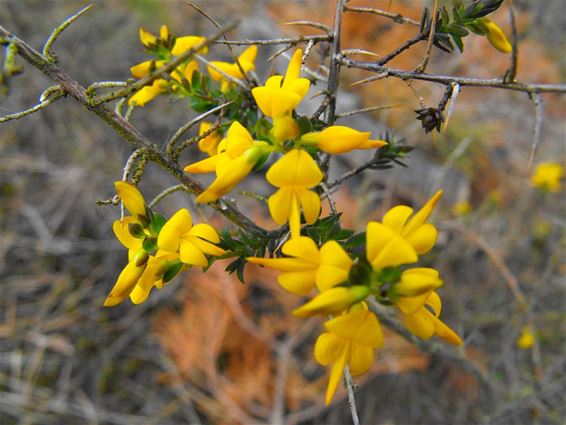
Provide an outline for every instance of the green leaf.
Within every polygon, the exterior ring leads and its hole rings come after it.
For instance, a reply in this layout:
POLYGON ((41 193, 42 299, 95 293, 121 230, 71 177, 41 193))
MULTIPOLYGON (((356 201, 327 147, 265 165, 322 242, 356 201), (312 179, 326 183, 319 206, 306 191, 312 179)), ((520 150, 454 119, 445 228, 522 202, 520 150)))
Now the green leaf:
POLYGON ((161 214, 155 213, 153 216, 151 221, 149 225, 149 229, 152 234, 156 236, 157 236, 166 222, 167 221, 161 214))
POLYGON ((157 239, 155 238, 145 238, 143 242, 142 241, 142 246, 145 251, 149 253, 153 252, 158 248, 157 243, 157 239))
POLYGON ((346 249, 351 250, 360 246, 365 243, 366 239, 366 231, 355 234, 348 238, 344 245, 346 249))

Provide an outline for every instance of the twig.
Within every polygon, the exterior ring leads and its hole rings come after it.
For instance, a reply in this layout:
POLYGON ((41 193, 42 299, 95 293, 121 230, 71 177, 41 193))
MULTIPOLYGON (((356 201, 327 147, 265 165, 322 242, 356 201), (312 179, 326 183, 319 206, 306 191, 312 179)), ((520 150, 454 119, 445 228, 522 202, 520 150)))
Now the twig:
POLYGON ((432 15, 431 26, 430 30, 427 35, 428 39, 425 55, 420 65, 416 68, 416 72, 422 73, 425 71, 429 61, 432 48, 435 36, 437 20, 438 20, 438 10, 439 2, 438 0, 434 0, 434 3, 432 15))
POLYGON ((77 19, 84 13, 90 9, 93 5, 92 4, 85 7, 67 19, 60 25, 54 29, 44 46, 42 53, 45 58, 50 62, 57 63, 57 56, 50 50, 52 45, 56 40, 59 35, 71 24, 77 19))
POLYGON ((533 139, 530 152, 527 169, 527 175, 531 172, 537 148, 540 142, 542 125, 543 119, 543 104, 542 99, 539 93, 534 93, 531 97, 535 107, 535 119, 533 129, 533 139))
POLYGON ((333 181, 327 184, 328 191, 335 187, 340 186, 343 182, 369 168, 375 164, 375 158, 372 159, 357 167, 345 173, 333 181))
POLYGON ((410 18, 408 18, 398 13, 394 13, 378 9, 365 7, 353 7, 345 6, 344 10, 349 12, 368 13, 377 15, 391 19, 395 22, 401 24, 408 24, 416 26, 420 26, 419 22, 410 18))
POLYGON ((512 32, 511 37, 511 43, 512 47, 510 67, 505 74, 503 81, 506 83, 512 83, 516 81, 517 68, 518 56, 518 39, 516 27, 516 23, 513 4, 513 0, 509 0, 509 12, 512 32))
POLYGON ((401 104, 394 104, 396 105, 375 106, 363 108, 347 112, 341 113, 336 113, 336 119, 338 119, 343 118, 362 113, 366 113, 368 112, 384 110, 396 108, 402 106, 401 104))
POLYGON ((549 84, 527 83, 504 83, 498 79, 482 79, 478 78, 454 76, 420 73, 381 66, 375 63, 355 61, 347 58, 341 57, 340 62, 346 67, 362 69, 377 72, 386 72, 388 76, 405 80, 412 79, 432 82, 447 85, 457 82, 460 86, 481 87, 488 87, 504 89, 529 93, 566 93, 566 84, 549 84))
POLYGON ((280 24, 280 25, 285 26, 300 25, 313 27, 319 29, 323 31, 328 35, 332 35, 332 30, 327 26, 321 23, 316 22, 308 20, 301 20, 297 21, 288 22, 280 24))
POLYGON ((172 159, 176 161, 179 157, 183 150, 192 145, 207 137, 214 132, 220 127, 220 120, 219 120, 214 124, 207 130, 201 134, 194 137, 185 141, 178 146, 176 150, 168 154, 172 159))
POLYGON ((326 35, 301 35, 294 38, 283 38, 264 40, 215 40, 215 44, 240 45, 260 45, 262 46, 271 45, 290 44, 295 45, 301 43, 307 43, 312 40, 316 43, 322 41, 330 41, 333 37, 326 35))
POLYGON ((341 51, 341 55, 346 56, 357 54, 361 54, 370 56, 379 57, 380 57, 380 55, 370 51, 364 49, 356 48, 352 48, 348 49, 345 49, 341 51))
POLYGON ((354 86, 363 84, 371 82, 380 80, 388 77, 388 73, 385 71, 372 76, 352 83, 351 82, 351 86, 354 86))
MULTIPOLYGON (((64 92, 60 90, 56 91, 58 92, 53 93, 46 98, 38 104, 33 107, 20 112, 0 117, 0 124, 11 120, 18 119, 31 114, 40 110, 44 108, 53 103, 59 99, 64 96, 64 92)), ((44 97, 43 95, 40 99, 44 97)))
POLYGON ((175 145, 182 136, 185 133, 189 130, 195 125, 207 117, 214 114, 219 111, 220 111, 225 107, 233 103, 235 101, 228 101, 199 115, 190 121, 179 128, 166 144, 166 153, 171 154, 173 149, 175 145))
POLYGON ((419 42, 426 39, 428 35, 421 33, 419 34, 403 43, 403 44, 392 52, 385 56, 381 59, 375 62, 375 64, 382 66, 384 65, 399 55, 403 52, 419 42))
POLYGON ((360 423, 356 407, 354 391, 352 379, 349 369, 349 365, 345 365, 344 372, 344 378, 346 385, 348 396, 348 403, 350 408, 352 419, 354 425, 360 425, 360 423))
POLYGON ((268 58, 266 62, 270 63, 271 62, 279 56, 283 54, 287 51, 293 47, 292 43, 288 45, 284 46, 278 50, 270 56, 268 58))
MULTIPOLYGON (((241 87, 245 90, 249 90, 249 87, 239 79, 232 76, 227 73, 200 55, 196 54, 195 53, 194 57, 207 66, 213 69, 221 75, 225 79, 241 87)), ((242 73, 244 76, 245 74, 243 71, 242 73)))
POLYGON ((325 183, 321 183, 320 186, 322 189, 328 200, 330 211, 333 215, 337 214, 336 204, 327 185, 325 183))
POLYGON ((164 198, 169 195, 178 191, 189 191, 187 187, 183 184, 179 184, 168 188, 164 190, 155 197, 148 205, 149 208, 152 208, 164 198))

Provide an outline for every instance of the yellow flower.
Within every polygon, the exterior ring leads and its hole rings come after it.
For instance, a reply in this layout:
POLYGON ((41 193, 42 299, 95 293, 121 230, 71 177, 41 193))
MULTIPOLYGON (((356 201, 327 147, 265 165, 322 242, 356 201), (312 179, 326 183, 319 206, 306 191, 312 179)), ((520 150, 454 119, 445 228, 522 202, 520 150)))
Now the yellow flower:
POLYGON ((267 143, 253 140, 249 132, 239 123, 236 120, 230 127, 227 132, 226 138, 219 143, 217 155, 212 156, 196 163, 191 164, 183 169, 187 172, 194 173, 203 173, 216 172, 216 178, 212 184, 202 193, 197 197, 196 201, 202 203, 208 203, 216 200, 231 190, 248 175, 259 160, 263 158, 268 151, 268 147, 267 143))
POLYGON ((443 282, 439 277, 439 273, 435 269, 429 268, 414 268, 403 271, 400 280, 393 288, 392 298, 401 297, 400 302, 404 304, 407 308, 415 303, 420 303, 419 305, 421 308, 432 291, 442 286, 443 282))
POLYGON ((205 255, 219 256, 225 254, 224 250, 215 245, 220 242, 220 238, 216 230, 212 226, 202 223, 193 226, 191 216, 188 210, 184 209, 180 209, 168 220, 162 228, 158 236, 157 244, 160 249, 173 253, 178 252, 180 261, 185 264, 190 265, 196 265, 204 267, 208 266, 208 261, 205 255))
POLYGON ((142 238, 138 238, 133 236, 130 231, 130 225, 138 225, 142 226, 141 222, 135 217, 131 216, 127 216, 120 220, 114 221, 113 225, 113 229, 114 233, 119 241, 128 249, 128 257, 130 261, 136 252, 141 248, 143 242, 142 238))
POLYGON ((395 305, 399 308, 403 316, 405 325, 412 333, 425 340, 430 339, 434 334, 448 342, 455 345, 462 345, 463 343, 460 337, 450 328, 439 319, 441 311, 441 299, 433 289, 420 295, 413 297, 401 297, 394 300, 395 305))
POLYGON ((316 221, 320 213, 321 202, 319 196, 308 188, 318 185, 323 177, 322 173, 313 158, 305 151, 301 149, 292 149, 271 166, 266 174, 266 178, 271 185, 281 188, 268 198, 268 203, 270 214, 276 223, 282 225, 288 221, 292 238, 300 236, 300 211, 302 208, 306 223, 311 224, 316 221))
POLYGON ((152 71, 165 65, 167 61, 161 60, 149 60, 138 64, 130 68, 130 71, 133 77, 138 79, 142 78, 148 74, 152 71))
POLYGON ((137 251, 120 274, 114 286, 104 303, 104 306, 109 307, 117 305, 127 298, 135 286, 145 270, 149 256, 142 247, 137 251))
POLYGON ((290 257, 280 258, 265 258, 249 257, 246 261, 282 271, 277 280, 283 288, 290 292, 301 295, 306 295, 312 290, 315 284, 320 291, 325 291, 347 280, 352 261, 348 255, 336 241, 328 241, 319 250, 313 240, 307 237, 302 236, 288 240, 282 247, 282 253, 290 257))
POLYGON ((145 201, 142 195, 137 188, 133 185, 127 182, 121 181, 116 181, 114 184, 116 190, 125 207, 132 215, 138 219, 146 219, 147 217, 146 206, 145 201))
POLYGON ((442 191, 438 191, 421 209, 410 218, 413 213, 413 209, 407 206, 397 206, 388 211, 384 216, 383 223, 373 222, 368 222, 366 238, 367 244, 366 251, 368 260, 375 270, 386 267, 390 267, 413 263, 418 260, 418 255, 426 254, 434 245, 437 238, 437 231, 434 226, 425 222, 442 195, 442 191))
MULTIPOLYGON (((172 49, 171 48, 171 53, 176 56, 180 55, 193 48, 205 42, 206 42, 206 37, 198 36, 184 36, 176 38, 175 43, 172 49)), ((204 47, 200 49, 199 48, 198 53, 207 55, 208 51, 208 47, 204 47)))
POLYGON ((277 118, 273 118, 273 127, 271 131, 272 135, 278 142, 282 142, 288 140, 292 140, 296 138, 300 135, 300 130, 295 120, 289 114, 277 118))
POLYGON ((522 328, 520 337, 517 341, 517 346, 521 349, 525 350, 530 348, 534 345, 535 337, 533 333, 531 328, 528 326, 526 326, 522 328))
POLYGON ((147 103, 160 94, 167 91, 168 84, 166 80, 162 79, 156 79, 152 84, 143 87, 132 96, 128 100, 128 105, 132 105, 134 104, 139 107, 144 107, 147 103))
POLYGON ((331 154, 337 154, 349 152, 355 149, 372 149, 382 147, 388 143, 382 140, 370 140, 371 132, 361 132, 345 126, 330 126, 320 132, 312 132, 304 134, 301 138, 303 142, 316 147, 321 150, 331 154))
POLYGON ((560 192, 561 188, 561 180, 564 175, 564 170, 562 166, 555 162, 544 162, 537 166, 533 175, 531 178, 531 186, 545 191, 556 192, 560 192))
POLYGON ((324 325, 327 331, 319 336, 315 344, 314 353, 316 361, 323 366, 332 365, 325 400, 326 405, 330 404, 342 376, 346 363, 349 367, 350 373, 355 376, 360 375, 368 371, 373 361, 374 349, 379 347, 384 343, 380 325, 375 315, 368 310, 366 303, 360 303, 351 307, 349 311, 341 316, 329 320, 324 325))
POLYGON ((327 314, 334 314, 342 312, 354 304, 364 300, 369 294, 370 291, 368 286, 357 285, 359 286, 341 287, 335 287, 322 292, 310 301, 303 305, 293 310, 292 314, 298 317, 309 317, 314 315, 327 314))
MULTIPOLYGON (((210 156, 216 155, 218 151, 218 146, 222 139, 222 135, 219 131, 215 131, 203 138, 198 142, 198 146, 201 151, 206 153, 210 156)), ((208 122, 201 122, 199 129, 199 135, 201 135, 208 131, 212 126, 212 124, 208 122)))
MULTIPOLYGON (((256 68, 254 64, 257 54, 257 46, 253 45, 244 50, 238 57, 238 63, 232 63, 217 61, 209 63, 231 77, 238 79, 244 78, 244 75, 256 68)), ((211 66, 208 66, 208 71, 212 79, 216 81, 221 81, 221 92, 225 93, 229 90, 233 83, 228 80, 219 72, 211 66)))
POLYGON ((512 53, 512 46, 511 44, 500 27, 488 18, 483 18, 483 22, 488 30, 487 38, 490 44, 495 48, 501 52, 506 53, 512 53))
POLYGON ((305 78, 300 78, 300 73, 302 57, 302 52, 299 48, 294 54, 289 64, 284 78, 279 75, 273 76, 268 79, 264 86, 257 87, 252 89, 252 94, 258 106, 264 115, 274 118, 279 118, 285 115, 289 115, 292 111, 301 101, 306 95, 310 86, 310 81, 305 78))
POLYGON ((452 215, 459 217, 469 214, 472 210, 472 208, 471 204, 467 201, 456 202, 452 207, 451 210, 452 215))

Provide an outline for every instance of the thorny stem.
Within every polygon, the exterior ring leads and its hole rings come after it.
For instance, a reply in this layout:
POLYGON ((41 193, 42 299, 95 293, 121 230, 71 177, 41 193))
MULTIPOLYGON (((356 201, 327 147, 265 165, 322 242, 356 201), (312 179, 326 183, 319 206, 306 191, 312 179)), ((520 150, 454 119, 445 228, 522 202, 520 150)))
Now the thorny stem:
POLYGON ((444 75, 421 73, 399 69, 385 67, 372 62, 365 62, 357 61, 341 57, 340 61, 345 67, 362 69, 379 73, 385 73, 389 77, 393 77, 405 80, 413 79, 431 82, 446 85, 450 85, 455 82, 461 86, 478 87, 487 87, 518 91, 529 93, 566 93, 566 84, 548 84, 526 83, 504 83, 499 79, 485 79, 444 75))
POLYGON ((347 364, 344 369, 344 378, 346 385, 348 396, 348 402, 351 412, 353 423, 355 425, 360 425, 360 423, 358 415, 355 401, 354 388, 350 371, 347 364))
POLYGON ((395 22, 400 24, 404 24, 404 23, 417 26, 421 24, 417 21, 406 17, 398 13, 394 13, 378 9, 371 8, 365 7, 353 7, 345 6, 344 10, 349 12, 368 13, 377 15, 391 19, 395 22))
POLYGON ((317 42, 324 41, 331 41, 333 36, 325 35, 314 35, 310 36, 306 35, 301 35, 294 38, 284 38, 264 40, 216 40, 213 44, 240 45, 274 45, 287 44, 296 45, 302 43, 307 43, 311 41, 317 42))
POLYGON ((375 62, 378 65, 382 66, 384 65, 403 52, 419 42, 426 39, 428 35, 421 33, 412 38, 408 40, 399 47, 392 52, 375 62))
MULTIPOLYGON (((202 193, 202 188, 198 182, 178 168, 177 164, 160 151, 155 144, 146 137, 135 127, 102 103, 93 103, 86 93, 86 89, 55 65, 49 61, 25 42, 18 38, 4 27, 0 26, 0 37, 5 37, 17 46, 18 53, 21 57, 43 73, 52 80, 60 85, 62 91, 75 99, 87 109, 96 115, 112 128, 120 136, 137 149, 143 148, 147 154, 147 158, 162 167, 187 187, 188 191, 194 194, 202 193)), ((232 204, 224 201, 217 201, 209 205, 231 221, 251 234, 262 238, 268 233, 245 216, 232 204)))

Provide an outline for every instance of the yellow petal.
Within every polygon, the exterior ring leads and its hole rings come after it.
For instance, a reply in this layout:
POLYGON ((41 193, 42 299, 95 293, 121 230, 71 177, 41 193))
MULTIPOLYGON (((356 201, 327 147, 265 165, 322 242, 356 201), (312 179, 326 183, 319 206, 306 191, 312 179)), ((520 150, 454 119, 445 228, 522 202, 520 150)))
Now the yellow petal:
POLYGON ((428 268, 416 268, 407 270, 402 273, 400 282, 394 287, 395 294, 404 297, 415 297, 431 291, 443 285, 443 283, 436 270, 428 268))
MULTIPOLYGON (((199 150, 206 153, 211 157, 217 154, 218 146, 222 139, 222 137, 219 131, 215 131, 210 134, 202 139, 198 142, 199 150)), ((208 131, 212 126, 212 124, 208 122, 201 122, 199 129, 199 135, 201 135, 208 131)))
POLYGON ((362 345, 373 348, 377 348, 383 344, 383 338, 381 328, 375 314, 367 310, 367 305, 364 308, 352 309, 347 313, 343 315, 327 321, 324 325, 327 330, 333 334, 345 340, 352 340, 354 344, 362 345))
POLYGON ((435 244, 437 239, 438 233, 437 229, 431 224, 425 223, 414 231, 406 236, 406 240, 412 245, 418 255, 422 255, 426 253, 432 249, 435 244))
POLYGON ((172 252, 176 252, 179 248, 180 238, 192 228, 192 219, 190 213, 187 209, 180 209, 167 221, 159 233, 157 243, 159 248, 172 252))
POLYGON ((307 303, 292 311, 293 315, 300 317, 306 317, 318 314, 333 314, 341 312, 356 303, 366 298, 369 293, 369 288, 365 286, 353 286, 349 287, 336 287, 321 293, 307 303))
POLYGON ((434 325, 433 320, 434 316, 423 308, 412 315, 408 315, 404 316, 404 323, 408 330, 422 339, 427 340, 431 338, 434 334, 434 325))
POLYGON ((432 309, 435 316, 438 317, 440 316, 442 304, 441 305, 441 300, 437 293, 433 291, 427 299, 426 304, 432 309))
POLYGON ((298 125, 292 117, 288 115, 283 116, 278 118, 273 118, 273 124, 272 133, 275 138, 279 141, 293 140, 299 136, 300 132, 298 125))
POLYGON ((200 203, 208 203, 216 200, 231 190, 250 173, 255 163, 250 161, 246 155, 241 156, 224 164, 221 168, 219 163, 217 166, 217 177, 207 189, 197 197, 196 201, 200 203))
POLYGON ((193 81, 192 80, 193 73, 199 70, 199 67, 197 62, 195 61, 191 61, 186 64, 183 75, 185 79, 189 82, 193 81))
POLYGON ((404 315, 412 315, 423 308, 427 300, 432 292, 432 290, 428 291, 418 295, 407 297, 401 297, 394 300, 395 304, 404 315))
POLYGON ((396 236, 396 232, 384 224, 377 222, 369 222, 366 231, 366 255, 369 262, 372 263, 377 259, 378 255, 382 252, 386 245, 390 243, 396 236))
POLYGON ((225 255, 226 251, 219 247, 209 242, 198 237, 187 234, 184 238, 188 240, 196 247, 202 252, 207 255, 220 256, 225 255))
POLYGON ((497 25, 488 18, 483 18, 483 21, 488 29, 487 38, 491 45, 498 50, 503 53, 512 53, 512 46, 505 34, 498 25, 497 25))
POLYGON ((208 265, 208 261, 203 253, 190 241, 186 239, 181 239, 180 243, 179 252, 180 256, 179 257, 181 261, 185 264, 194 265, 205 267, 208 265))
POLYGON ((439 319, 433 316, 434 329, 434 333, 439 337, 447 342, 458 346, 462 346, 463 342, 461 338, 449 327, 443 322, 439 319))
POLYGON ((298 295, 308 295, 311 291, 315 284, 316 270, 310 270, 309 271, 291 272, 285 272, 279 275, 278 280, 279 284, 287 291, 298 295))
POLYGON ((352 344, 351 354, 350 359, 348 362, 350 372, 353 376, 357 376, 367 372, 370 368, 373 362, 374 356, 374 352, 372 348, 354 344, 352 344))
POLYGON ((285 83, 289 84, 300 77, 300 73, 302 64, 302 49, 297 49, 294 53, 288 65, 284 80, 283 87, 285 87, 285 83))
POLYGON ((287 153, 271 166, 266 174, 266 178, 270 184, 277 187, 288 186, 294 186, 311 187, 317 185, 322 180, 323 176, 318 166, 314 160, 307 152, 302 149, 293 149, 287 153))
POLYGON ((153 288, 155 281, 161 279, 155 275, 159 269, 161 264, 161 260, 158 260, 156 257, 150 256, 146 267, 134 288, 132 290, 129 295, 130 299, 133 304, 139 304, 144 302, 148 297, 152 288, 153 288))
POLYGON ((161 67, 165 64, 165 61, 161 60, 158 61, 150 60, 138 64, 130 68, 131 75, 135 78, 142 78, 148 74, 152 68, 157 69, 161 67))
POLYGON ((331 370, 329 381, 325 398, 325 404, 329 405, 336 391, 338 383, 340 382, 348 357, 349 357, 351 348, 348 342, 342 349, 341 353, 337 360, 333 364, 331 370))
POLYGON ((370 132, 360 132, 354 129, 344 126, 331 126, 320 132, 308 133, 302 136, 302 140, 308 143, 311 143, 323 151, 333 154, 343 153, 348 152, 356 148, 369 139, 370 135, 370 132))
POLYGON ((146 217, 146 210, 145 201, 142 195, 138 189, 133 185, 129 183, 122 181, 118 181, 114 183, 114 185, 116 190, 126 209, 134 216, 142 217, 146 217))
POLYGON ((302 100, 307 94, 310 87, 310 81, 305 78, 300 78, 298 79, 286 84, 283 82, 284 90, 294 94, 298 96, 302 100))
POLYGON ((413 217, 406 225, 403 231, 402 235, 407 236, 418 228, 423 225, 430 215, 433 209, 438 202, 442 196, 442 191, 438 190, 425 204, 413 217))
POLYGON ((143 28, 139 28, 139 35, 141 43, 147 47, 148 47, 152 44, 156 44, 157 40, 155 36, 148 31, 143 28))
POLYGON ((135 256, 125 267, 120 274, 114 286, 104 302, 104 307, 109 307, 117 305, 127 298, 145 269, 146 263, 138 265, 139 256, 135 256))
POLYGON ((210 242, 217 244, 220 242, 220 237, 218 233, 214 227, 208 224, 204 223, 199 223, 192 227, 189 232, 189 235, 195 236, 210 242))
POLYGON ((326 366, 337 361, 342 353, 347 342, 330 333, 326 332, 318 336, 314 349, 314 356, 316 361, 323 366, 326 366))
POLYGON ((318 261, 319 253, 318 248, 315 243, 311 238, 302 236, 302 237, 295 238, 288 241, 283 245, 282 250, 283 254, 300 258, 317 263, 318 261))
POLYGON ((310 225, 314 223, 318 218, 320 214, 321 208, 321 201, 319 195, 316 193, 307 189, 297 187, 294 191, 298 199, 299 204, 303 211, 306 223, 310 225))
POLYGON ((320 251, 321 265, 317 270, 316 281, 318 289, 322 292, 348 280, 349 271, 352 263, 352 261, 348 255, 336 241, 329 241, 322 246, 320 251))
POLYGON ((368 260, 376 270, 381 268, 395 266, 412 263, 417 261, 418 257, 412 246, 405 240, 396 234, 393 230, 379 222, 370 222, 367 227, 366 240, 366 251, 368 260))
POLYGON ((252 67, 257 55, 258 49, 256 45, 252 45, 245 49, 238 57, 238 61, 242 64, 242 62, 250 64, 252 64, 252 67))
POLYGON ((160 94, 166 91, 168 84, 166 80, 162 79, 157 79, 149 86, 145 86, 138 91, 132 96, 128 100, 128 106, 135 105, 141 107, 145 106, 147 103, 160 94))
MULTIPOLYGON (((175 44, 171 52, 174 55, 180 55, 188 50, 193 48, 205 42, 207 38, 198 36, 185 36, 176 38, 175 44)), ((199 53, 205 54, 208 52, 208 48, 206 47, 199 50, 199 53)))
POLYGON ((252 263, 262 265, 266 267, 288 272, 307 271, 313 271, 317 269, 318 264, 313 262, 306 259, 292 258, 270 258, 248 257, 247 260, 252 263))
POLYGON ((168 25, 163 24, 160 28, 160 39, 164 41, 166 41, 169 37, 169 30, 167 26, 168 25))
POLYGON ((293 198, 293 189, 289 187, 283 187, 276 192, 268 198, 268 205, 270 214, 273 219, 277 224, 281 225, 285 224, 288 220, 291 213, 291 209, 293 198))
POLYGON ((205 159, 189 165, 184 168, 184 171, 190 173, 207 173, 214 172, 216 169, 221 155, 215 155, 205 159))
POLYGON ((401 234, 403 229, 409 218, 413 212, 413 209, 409 207, 404 205, 400 205, 392 208, 385 214, 382 221, 384 225, 392 229, 395 233, 401 234))
POLYGON ((136 218, 132 216, 128 216, 120 220, 114 221, 113 225, 113 229, 114 233, 119 241, 128 249, 137 251, 142 245, 142 239, 137 238, 131 235, 129 228, 129 224, 140 224, 136 218))

